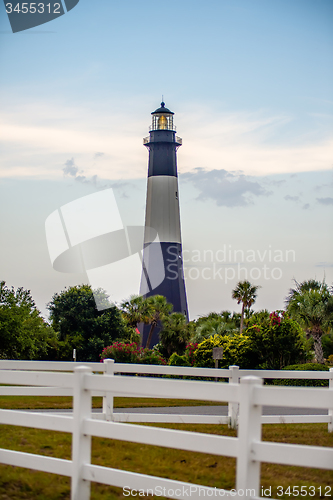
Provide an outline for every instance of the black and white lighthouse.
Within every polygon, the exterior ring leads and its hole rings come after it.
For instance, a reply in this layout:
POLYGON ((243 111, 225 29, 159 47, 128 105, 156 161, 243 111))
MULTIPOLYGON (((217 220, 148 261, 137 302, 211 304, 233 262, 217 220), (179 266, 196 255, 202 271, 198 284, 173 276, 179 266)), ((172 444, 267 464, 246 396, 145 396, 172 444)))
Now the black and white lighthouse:
MULTIPOLYGON (((146 297, 153 295, 163 295, 173 306, 173 311, 183 313, 188 319, 188 311, 183 269, 179 203, 179 195, 177 171, 177 150, 182 144, 182 139, 176 135, 176 129, 173 122, 174 113, 165 107, 165 103, 161 102, 161 107, 152 112, 152 124, 150 128, 149 136, 143 139, 143 143, 149 151, 148 176, 145 227, 143 267, 140 294, 146 297), (155 288, 150 284, 154 282, 160 283, 155 288), (157 256, 163 254, 163 259, 157 256)), ((151 345, 155 344, 159 341, 158 328, 156 328, 151 345)), ((149 328, 144 328, 143 337, 144 346, 147 337, 149 328)))

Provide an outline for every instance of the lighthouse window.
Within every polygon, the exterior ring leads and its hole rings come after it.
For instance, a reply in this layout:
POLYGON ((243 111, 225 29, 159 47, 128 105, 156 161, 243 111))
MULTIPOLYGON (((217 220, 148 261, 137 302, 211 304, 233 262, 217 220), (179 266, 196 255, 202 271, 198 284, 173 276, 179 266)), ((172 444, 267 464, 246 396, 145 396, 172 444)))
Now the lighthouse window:
POLYGON ((176 190, 175 195, 175 196, 178 201, 178 193, 176 190))

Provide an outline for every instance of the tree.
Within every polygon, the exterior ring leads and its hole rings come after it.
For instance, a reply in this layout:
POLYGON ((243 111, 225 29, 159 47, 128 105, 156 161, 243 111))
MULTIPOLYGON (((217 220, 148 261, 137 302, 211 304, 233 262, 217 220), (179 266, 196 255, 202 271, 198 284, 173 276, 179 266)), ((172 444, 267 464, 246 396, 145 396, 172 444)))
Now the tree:
POLYGON ((299 283, 295 279, 295 287, 289 291, 289 294, 286 299, 287 310, 291 317, 298 321, 305 330, 308 336, 313 337, 316 362, 324 364, 324 358, 322 344, 322 337, 325 333, 329 333, 332 326, 333 306, 333 302, 332 289, 324 282, 319 282, 315 280, 309 280, 299 283))
POLYGON ((29 290, 24 290, 22 287, 17 289, 7 287, 5 281, 0 281, 0 358, 5 359, 47 359, 49 349, 56 340, 56 335, 54 331, 40 315, 40 311, 37 308, 29 290))
POLYGON ((103 348, 109 345, 114 341, 127 336, 126 324, 122 317, 121 312, 116 306, 109 303, 107 295, 101 290, 93 291, 89 285, 81 285, 72 287, 59 293, 54 294, 51 301, 47 306, 50 312, 50 320, 55 331, 58 332, 60 340, 66 343, 69 348, 69 352, 73 348, 77 348, 77 359, 84 361, 99 361, 99 355, 103 348), (99 302, 104 301, 108 308, 98 312, 95 302, 95 297, 97 293, 99 296, 99 302))
POLYGON ((234 313, 232 314, 228 311, 223 311, 220 313, 216 313, 212 312, 205 316, 200 317, 194 324, 194 330, 191 337, 192 342, 196 342, 199 343, 213 335, 233 335, 239 332, 240 318, 240 314, 234 313))
POLYGON ((189 331, 186 317, 182 313, 174 312, 169 315, 165 316, 162 322, 162 329, 160 332, 160 342, 162 346, 163 352, 169 357, 175 352, 180 355, 184 354, 185 349, 190 337, 190 333, 189 331))
POLYGON ((232 298, 236 300, 238 304, 242 303, 241 319, 240 328, 240 334, 242 334, 244 321, 244 315, 246 310, 248 311, 257 298, 257 290, 262 287, 253 285, 248 281, 246 280, 238 283, 236 287, 232 292, 232 298))
POLYGON ((148 318, 149 312, 149 305, 146 299, 141 296, 137 296, 133 295, 130 299, 122 302, 120 306, 123 315, 129 325, 134 328, 137 328, 138 324, 143 322, 146 323, 148 318))
POLYGON ((270 313, 267 310, 254 313, 248 323, 244 334, 248 337, 256 362, 255 368, 266 369, 281 369, 287 365, 298 363, 307 357, 307 347, 304 333, 298 323, 290 318, 285 311, 275 311, 270 313))
MULTIPOLYGON (((151 307, 148 299, 141 296, 132 295, 128 300, 123 301, 120 307, 122 312, 122 314, 129 327, 133 329, 138 332, 138 324, 143 323, 148 324, 151 316, 151 307)), ((142 346, 142 334, 140 340, 142 346)))
POLYGON ((146 348, 149 348, 153 334, 154 329, 155 329, 159 322, 164 320, 166 316, 171 313, 173 308, 172 304, 168 303, 165 297, 160 295, 156 295, 147 298, 147 305, 148 319, 147 323, 151 325, 151 327, 148 335, 146 344, 146 348))

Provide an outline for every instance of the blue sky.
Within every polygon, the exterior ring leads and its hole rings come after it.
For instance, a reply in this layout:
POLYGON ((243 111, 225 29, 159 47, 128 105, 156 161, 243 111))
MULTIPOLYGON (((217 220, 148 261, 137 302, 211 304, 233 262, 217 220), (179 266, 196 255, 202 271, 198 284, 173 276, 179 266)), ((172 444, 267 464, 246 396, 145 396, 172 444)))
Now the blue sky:
MULTIPOLYGON (((184 143, 179 152, 180 196, 184 250, 217 251, 227 245, 242 250, 295 249, 297 261, 281 263, 282 279, 256 280, 262 287, 256 307, 280 308, 293 278, 300 280, 314 277, 332 282, 332 246, 333 162, 332 157, 333 5, 330 0, 210 0, 203 2, 182 0, 178 2, 81 0, 74 9, 57 20, 25 32, 12 34, 3 3, 0 7, 1 160, 0 180, 3 240, 0 275, 9 285, 29 287, 42 311, 52 294, 67 285, 84 282, 86 276, 57 274, 49 262, 44 232, 45 218, 62 204, 113 185, 124 220, 139 223, 144 221, 145 179, 147 168, 147 152, 142 146, 142 137, 147 135, 151 111, 158 107, 162 93, 167 105, 175 112, 175 123, 184 143), (67 164, 77 167, 76 175, 63 175, 67 164)), ((236 281, 189 279, 187 285, 191 318, 213 310, 238 309, 229 296, 236 281)))

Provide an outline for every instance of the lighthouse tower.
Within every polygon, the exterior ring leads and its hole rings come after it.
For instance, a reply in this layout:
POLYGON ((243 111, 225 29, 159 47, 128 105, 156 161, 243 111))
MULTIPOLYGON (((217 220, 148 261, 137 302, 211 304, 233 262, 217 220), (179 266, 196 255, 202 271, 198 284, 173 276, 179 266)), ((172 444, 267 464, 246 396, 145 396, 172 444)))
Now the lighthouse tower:
MULTIPOLYGON (((173 311, 183 313, 188 319, 188 312, 183 271, 179 204, 179 196, 177 172, 177 150, 182 144, 182 139, 176 135, 176 129, 173 123, 174 113, 165 107, 165 103, 161 102, 161 107, 152 112, 152 124, 150 128, 149 136, 143 139, 143 143, 149 151, 148 178, 145 227, 144 251, 143 268, 140 294, 146 297, 153 295, 163 295, 173 306, 173 311), (161 283, 153 289, 149 284, 157 280, 161 283), (156 257, 162 250, 163 259, 156 257)), ((159 341, 158 330, 156 327, 151 345, 155 344, 159 341)), ((143 344, 144 346, 150 327, 146 326, 143 331, 143 344)))

